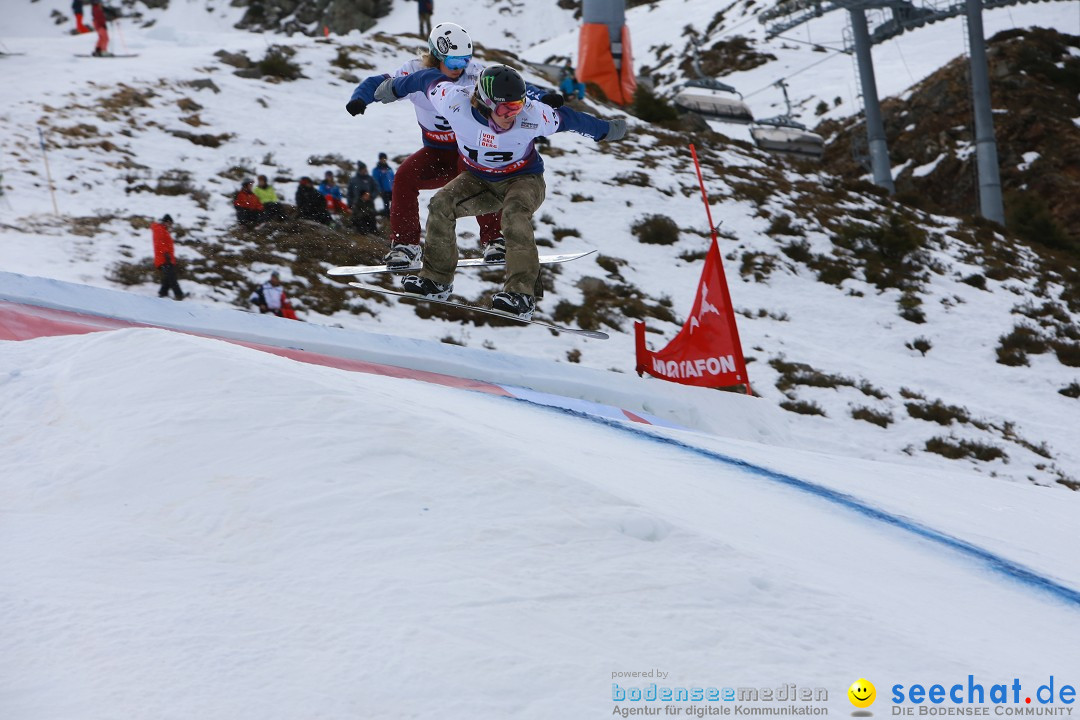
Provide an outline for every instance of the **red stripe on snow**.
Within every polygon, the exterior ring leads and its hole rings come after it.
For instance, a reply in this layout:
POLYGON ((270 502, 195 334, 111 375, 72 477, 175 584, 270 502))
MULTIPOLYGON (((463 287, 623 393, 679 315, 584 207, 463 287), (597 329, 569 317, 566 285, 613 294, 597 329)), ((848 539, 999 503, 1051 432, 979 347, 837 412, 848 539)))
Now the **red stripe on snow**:
MULTIPOLYGON (((21 305, 0 301, 0 340, 28 340, 32 338, 80 334, 133 327, 151 327, 145 325, 99 316, 82 315, 77 313, 34 306, 21 305)), ((198 335, 229 342, 302 362, 345 370, 398 378, 418 380, 441 385, 510 397, 514 396, 502 387, 486 382, 419 370, 415 370, 299 350, 206 335, 198 335)))
POLYGON ((625 409, 620 409, 626 417, 632 421, 645 424, 652 425, 650 421, 635 414, 625 409))
POLYGON ((39 307, 0 302, 0 340, 25 340, 42 337, 82 334, 136 326, 132 323, 113 319, 39 307))

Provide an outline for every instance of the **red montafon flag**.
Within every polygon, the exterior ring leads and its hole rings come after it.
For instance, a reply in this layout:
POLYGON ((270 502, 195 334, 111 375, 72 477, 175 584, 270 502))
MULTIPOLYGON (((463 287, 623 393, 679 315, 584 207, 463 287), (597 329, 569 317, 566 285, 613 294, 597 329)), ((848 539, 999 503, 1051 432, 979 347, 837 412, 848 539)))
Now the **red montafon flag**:
POLYGON ((750 393, 746 369, 717 241, 714 237, 707 255, 693 308, 682 330, 664 349, 653 353, 645 347, 645 323, 635 322, 637 373, 646 373, 662 379, 678 383, 706 387, 724 387, 745 384, 750 393))

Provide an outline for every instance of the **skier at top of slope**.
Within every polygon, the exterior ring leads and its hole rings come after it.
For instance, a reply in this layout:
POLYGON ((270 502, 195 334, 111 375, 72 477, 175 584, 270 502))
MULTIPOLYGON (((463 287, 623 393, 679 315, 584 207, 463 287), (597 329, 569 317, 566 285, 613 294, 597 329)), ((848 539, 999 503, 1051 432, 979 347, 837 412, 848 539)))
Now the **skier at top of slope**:
POLYGON ((407 275, 402 282, 404 291, 442 300, 450 296, 457 259, 455 221, 461 217, 501 211, 506 245, 506 267, 504 290, 492 296, 492 308, 530 319, 542 289, 532 218, 545 199, 544 163, 535 147, 535 138, 571 130, 598 141, 623 139, 627 131, 624 118, 608 121, 565 107, 554 108, 538 100, 527 99, 525 82, 515 69, 500 64, 484 69, 473 89, 439 76, 439 70, 426 70, 406 77, 386 79, 373 94, 379 102, 391 102, 426 88, 432 104, 454 132, 466 171, 445 185, 430 202, 426 233, 427 246, 420 275, 407 275))
MULTIPOLYGON (((453 130, 432 104, 424 88, 408 94, 422 132, 423 147, 399 165, 392 190, 390 206, 391 249, 384 259, 389 269, 404 269, 415 265, 421 256, 418 191, 440 188, 461 171, 453 130)), ((453 23, 445 22, 435 26, 428 37, 428 49, 419 58, 408 61, 391 75, 381 74, 368 77, 357 86, 346 108, 353 116, 364 113, 368 105, 375 101, 374 92, 385 79, 406 77, 426 69, 436 69, 448 80, 471 90, 483 69, 482 65, 472 59, 473 43, 467 30, 453 23)), ((480 239, 487 262, 504 262, 505 248, 498 214, 479 215, 480 239)), ((552 104, 561 105, 563 99, 555 93, 546 93, 537 89, 536 96, 544 95, 552 104)))

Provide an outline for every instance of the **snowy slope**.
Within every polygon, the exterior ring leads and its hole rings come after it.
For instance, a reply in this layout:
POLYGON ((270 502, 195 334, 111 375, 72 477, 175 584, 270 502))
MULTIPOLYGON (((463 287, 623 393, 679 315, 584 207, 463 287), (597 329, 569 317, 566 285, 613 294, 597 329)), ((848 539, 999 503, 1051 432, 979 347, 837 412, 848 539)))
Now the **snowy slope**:
MULTIPOLYGON (((660 669, 668 686, 824 687, 829 698, 813 706, 846 715, 846 687, 860 675, 879 684, 878 714, 889 712, 886 689, 894 683, 1020 680, 1029 693, 1050 676, 1075 684, 1080 577, 1072 540, 1078 496, 954 472, 928 471, 681 431, 652 429, 426 383, 306 365, 210 339, 139 328, 0 344, 0 578, 0 643, 0 714, 20 720, 154 718, 599 718, 613 715, 612 684, 646 686, 614 673, 660 669)), ((418 341, 433 363, 461 349, 418 341)), ((684 712, 710 703, 659 703, 684 712)), ((42 299, 58 290, 38 284, 42 299)))
MULTIPOLYGON (((10 272, 115 288, 108 271, 117 262, 145 258, 150 251, 145 219, 170 212, 181 227, 179 255, 192 260, 210 243, 228 239, 235 166, 277 177, 279 190, 290 197, 299 174, 318 175, 328 167, 307 160, 336 154, 371 161, 381 149, 400 160, 418 146, 417 132, 406 104, 376 108, 357 119, 341 110, 353 86, 331 62, 342 47, 380 71, 392 69, 416 52, 416 37, 377 34, 412 30, 414 5, 402 3, 372 32, 324 41, 243 34, 230 30, 239 10, 190 2, 148 13, 150 28, 123 27, 124 44, 140 58, 89 63, 74 58, 91 40, 61 35, 39 3, 18 3, 3 38, 8 49, 27 54, 0 59, 10 81, 0 86, 0 165, 5 193, 0 202, 0 266, 10 272), (273 42, 291 46, 307 78, 288 84, 238 78, 214 54, 222 49, 258 59, 273 42), (192 186, 207 194, 204 209, 193 195, 163 195, 144 190, 179 172, 190 173, 192 186), (54 217, 36 131, 44 130, 61 217, 54 217), (217 148, 194 144, 175 132, 228 136, 217 148), (210 79, 221 92, 190 85, 210 79), (202 106, 194 112, 179 107, 186 100, 202 106)), ((1080 402, 1059 393, 1080 377, 1049 355, 1033 356, 1030 369, 997 365, 993 348, 1017 321, 1015 307, 1043 299, 1016 281, 989 281, 985 292, 956 281, 976 270, 956 243, 946 242, 935 259, 946 271, 931 278, 923 298, 927 323, 915 326, 897 316, 898 295, 852 279, 839 291, 783 261, 762 283, 739 275, 740 258, 749 253, 778 253, 762 210, 776 214, 799 198, 777 195, 762 206, 734 196, 727 182, 706 170, 714 218, 722 222, 722 241, 753 389, 773 404, 784 400, 771 360, 799 363, 852 380, 854 386, 798 388, 798 400, 817 404, 827 416, 793 416, 792 436, 801 446, 872 459, 903 460, 939 470, 961 464, 986 474, 1045 485, 1080 477, 1080 402), (945 426, 908 416, 904 391, 965 409, 979 424, 1012 431, 985 431, 969 423, 945 426), (1004 459, 953 461, 924 450, 935 437, 991 443, 1006 451, 1004 459), (863 407, 893 417, 887 429, 851 417, 863 407), (925 356, 909 346, 920 337, 934 346, 925 356), (872 397, 857 389, 867 383, 883 397, 872 397)), ((538 237, 550 241, 564 231, 577 231, 552 244, 560 250, 591 249, 624 262, 615 280, 591 258, 567 265, 540 309, 550 314, 559 301, 582 302, 581 280, 596 277, 638 288, 653 302, 669 300, 679 318, 690 306, 701 263, 675 258, 704 250, 708 229, 688 154, 640 129, 616 149, 561 133, 548 160, 548 198, 538 217, 538 237), (640 245, 629 232, 634 222, 657 211, 677 219, 682 234, 674 246, 640 245), (645 168, 651 181, 647 188, 616 180, 645 168)), ((558 338, 531 328, 489 328, 417 317, 412 307, 357 297, 352 308, 328 318, 305 312, 307 321, 418 339, 433 339, 615 373, 632 380, 634 348, 628 320, 605 341, 558 338)), ((439 11, 485 29, 473 34, 488 47, 504 47, 538 62, 576 46, 570 12, 509 4, 442 2, 439 11)), ((958 21, 930 26, 877 48, 881 95, 898 92, 959 52, 958 21)), ((668 0, 628 12, 640 63, 660 44, 686 45, 680 34, 687 21, 706 22, 715 12, 708 3, 668 0)), ((853 75, 847 56, 835 56, 791 78, 793 98, 809 113, 819 99, 848 98, 853 75), (813 97, 798 89, 797 78, 813 78, 813 97)), ((781 38, 767 47, 780 58, 734 82, 747 94, 829 56, 781 38)), ((1068 30, 1078 22, 1076 2, 1024 5, 987 14, 987 30, 1041 23, 1068 30)), ((765 167, 771 159, 733 145, 709 145, 701 153, 748 172, 765 167)), ((832 46, 842 30, 842 15, 834 13, 810 25, 811 40, 832 46)), ((192 304, 233 303, 236 296, 184 279, 192 304)), ((757 20, 733 8, 722 32, 761 33, 757 20)), ((457 291, 475 298, 493 284, 463 272, 457 291)), ((675 334, 679 326, 649 319, 654 348, 675 334)), ((772 113, 777 98, 764 91, 748 98, 759 116, 772 113)), ((820 253, 832 247, 827 234, 811 228, 805 238, 820 253)), ((474 253, 475 225, 460 223, 463 250, 474 253)), ((148 282, 129 291, 151 299, 157 288, 148 282)), ((273 268, 262 262, 249 268, 253 282, 273 268)), ((609 117, 619 111, 597 105, 594 110, 609 117)), ((832 114, 851 111, 846 99, 832 114)), ((955 221, 937 217, 945 232, 955 221)), ((789 168, 786 179, 805 179, 789 168)), ((697 391, 707 405, 713 393, 697 391)))

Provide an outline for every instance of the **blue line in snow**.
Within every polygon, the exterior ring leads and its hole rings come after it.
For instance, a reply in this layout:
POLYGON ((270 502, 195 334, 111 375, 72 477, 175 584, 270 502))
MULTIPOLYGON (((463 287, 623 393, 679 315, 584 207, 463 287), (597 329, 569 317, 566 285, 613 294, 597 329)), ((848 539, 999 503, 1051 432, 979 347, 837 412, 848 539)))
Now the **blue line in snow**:
POLYGON ((875 507, 854 497, 802 479, 739 459, 691 445, 675 439, 655 434, 625 422, 597 416, 571 409, 539 404, 529 400, 510 398, 515 401, 577 417, 656 442, 690 452, 737 468, 743 471, 811 494, 880 522, 890 525, 951 549, 981 562, 990 569, 1011 579, 1047 593, 1068 604, 1080 607, 1080 592, 978 546, 916 522, 875 507))

